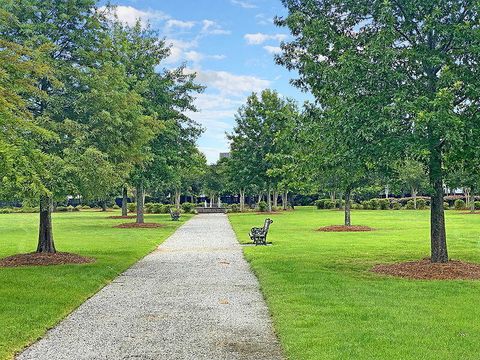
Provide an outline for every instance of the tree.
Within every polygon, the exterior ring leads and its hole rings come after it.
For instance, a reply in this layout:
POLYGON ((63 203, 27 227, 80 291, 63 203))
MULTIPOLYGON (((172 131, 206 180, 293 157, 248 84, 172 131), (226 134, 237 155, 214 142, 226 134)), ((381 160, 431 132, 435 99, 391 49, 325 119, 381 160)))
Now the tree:
POLYGON ((66 170, 62 153, 67 148, 71 138, 72 120, 62 117, 60 108, 66 89, 63 85, 66 79, 75 78, 75 74, 82 68, 81 54, 94 44, 100 23, 98 19, 92 12, 95 2, 86 0, 82 0, 66 2, 46 1, 38 2, 30 0, 13 1, 7 0, 2 3, 2 10, 11 14, 14 21, 3 23, 0 29, 0 38, 27 49, 31 46, 49 48, 44 58, 49 67, 54 70, 54 77, 43 76, 34 84, 36 93, 46 94, 41 97, 24 98, 36 124, 59 135, 55 140, 42 141, 39 145, 38 149, 47 156, 47 160, 43 165, 42 175, 38 180, 43 189, 39 194, 40 198, 40 213, 39 236, 37 252, 55 252, 52 231, 51 214, 54 197, 60 195, 60 189, 67 189, 68 185, 60 177, 66 170))
MULTIPOLYGON (((259 96, 254 93, 247 99, 247 103, 239 109, 235 118, 236 124, 232 134, 228 135, 231 145, 231 163, 237 165, 237 175, 240 180, 239 184, 240 198, 244 200, 245 190, 250 182, 250 187, 255 186, 262 192, 267 192, 268 211, 272 211, 272 192, 278 197, 278 189, 282 179, 287 174, 283 168, 284 155, 288 152, 290 144, 288 137, 289 131, 299 113, 295 103, 291 100, 281 98, 277 92, 270 90, 264 90, 259 96)), ((285 181, 282 185, 286 185, 285 181)))
POLYGON ((119 36, 110 22, 94 8, 95 1, 73 0, 65 2, 45 1, 40 3, 28 0, 14 2, 8 1, 2 5, 19 19, 0 29, 0 35, 22 47, 32 44, 49 49, 45 58, 56 77, 44 76, 35 83, 37 92, 46 95, 42 98, 30 97, 25 99, 33 115, 33 119, 44 128, 57 134, 55 141, 50 140, 39 142, 39 150, 48 155, 40 181, 45 190, 40 193, 40 218, 38 252, 55 252, 51 219, 52 208, 54 199, 60 199, 69 194, 84 192, 88 196, 106 196, 122 179, 115 171, 115 167, 132 166, 137 155, 143 155, 141 151, 155 133, 156 125, 151 115, 145 113, 142 94, 130 85, 133 81, 124 58, 119 57, 114 45, 119 36))
MULTIPOLYGON (((44 55, 49 48, 29 48, 0 38, 0 126, 1 130, 0 135, 0 194, 5 198, 12 198, 16 196, 35 196, 47 190, 40 180, 44 173, 43 165, 49 157, 40 149, 39 144, 43 141, 55 141, 57 137, 55 133, 44 128, 41 123, 35 120, 28 106, 28 102, 24 97, 42 99, 47 95, 43 92, 37 91, 36 84, 39 79, 46 76, 52 77, 52 70, 45 61, 44 55)), ((0 7, 0 29, 8 27, 10 23, 19 21, 11 14, 0 7)))
POLYGON ((412 159, 407 159, 400 162, 397 166, 398 178, 401 186, 411 193, 414 201, 414 208, 417 209, 417 195, 419 191, 423 189, 427 189, 428 183, 428 179, 425 173, 424 165, 420 162, 412 159))
POLYGON ((226 183, 227 183, 225 174, 226 161, 222 159, 215 164, 209 165, 204 175, 203 182, 203 188, 205 192, 209 196, 210 200, 210 207, 214 207, 215 201, 219 199, 218 196, 224 191, 226 183))
POLYGON ((449 154, 464 146, 479 145, 472 139, 468 143, 462 140, 463 131, 478 121, 480 34, 477 26, 479 19, 479 4, 475 2, 455 1, 404 1, 362 0, 353 2, 344 0, 336 1, 282 0, 289 12, 288 16, 277 20, 277 25, 289 27, 294 37, 294 41, 283 45, 283 55, 277 58, 278 62, 299 71, 300 77, 296 84, 312 90, 322 107, 324 98, 345 77, 333 78, 327 69, 334 68, 347 76, 348 70, 355 68, 355 64, 362 64, 362 72, 350 73, 365 90, 363 95, 382 115, 357 129, 363 132, 384 127, 385 131, 380 138, 370 138, 371 143, 388 139, 384 152, 390 152, 391 159, 399 159, 408 156, 420 157, 427 168, 431 189, 431 262, 448 262, 448 256, 443 206, 443 186, 445 161, 449 158, 449 154))

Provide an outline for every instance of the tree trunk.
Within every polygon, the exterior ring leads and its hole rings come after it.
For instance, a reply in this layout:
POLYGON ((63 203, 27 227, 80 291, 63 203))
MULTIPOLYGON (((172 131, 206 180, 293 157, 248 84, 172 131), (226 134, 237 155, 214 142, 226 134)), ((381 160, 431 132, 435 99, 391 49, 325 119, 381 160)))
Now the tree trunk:
POLYGON ((102 200, 101 202, 101 206, 102 212, 106 212, 107 210, 107 204, 106 200, 102 200))
POLYGON ((475 211, 475 198, 474 191, 472 188, 470 191, 470 210, 473 214, 475 211))
POLYGON ((283 194, 282 195, 282 204, 283 210, 285 210, 286 211, 288 207, 288 190, 285 190, 283 194))
POLYGON ((127 215, 128 217, 128 192, 127 187, 124 187, 122 193, 122 216, 126 217, 127 215))
POLYGON ((276 189, 273 193, 273 207, 277 208, 278 204, 278 192, 276 189))
POLYGON ((176 188, 175 191, 175 206, 178 211, 180 208, 181 194, 180 189, 176 188))
POLYGON ((242 190, 241 188, 240 193, 240 200, 239 198, 240 202, 240 212, 244 212, 245 208, 245 190, 242 190))
POLYGON ((39 233, 38 244, 36 252, 39 253, 55 253, 56 251, 54 243, 53 235, 51 214, 53 209, 53 201, 52 197, 48 196, 40 196, 40 204, 39 233))
POLYGON ((414 203, 414 208, 416 211, 417 207, 417 190, 413 188, 412 189, 412 195, 414 203))
POLYGON ((351 226, 351 189, 349 188, 348 187, 345 193, 345 226, 351 226))
POLYGON ((259 194, 258 197, 257 205, 262 201, 263 195, 264 194, 259 194))
POLYGON ((268 212, 272 212, 272 201, 271 197, 272 193, 270 188, 268 189, 267 200, 268 208, 268 212))
POLYGON ((136 223, 139 224, 143 224, 144 222, 144 191, 143 184, 139 184, 136 188, 136 202, 137 214, 136 223))
POLYGON ((385 198, 388 199, 389 197, 389 185, 386 185, 385 190, 385 198))
POLYGON ((430 162, 430 181, 433 188, 433 193, 431 197, 431 261, 434 263, 444 263, 448 262, 448 256, 446 236, 445 220, 443 204, 443 182, 441 150, 435 147, 436 148, 431 149, 430 162))

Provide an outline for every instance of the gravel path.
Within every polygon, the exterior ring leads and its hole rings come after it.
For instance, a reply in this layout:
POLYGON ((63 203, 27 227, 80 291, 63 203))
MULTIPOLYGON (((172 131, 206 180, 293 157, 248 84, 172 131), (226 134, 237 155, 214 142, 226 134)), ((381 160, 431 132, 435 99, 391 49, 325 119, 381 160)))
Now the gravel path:
POLYGON ((258 281, 250 270, 226 216, 222 214, 197 215, 181 227, 154 252, 143 259, 82 305, 43 338, 16 357, 21 360, 94 359, 149 359, 162 360, 177 359, 208 360, 219 359, 272 360, 283 359, 279 344, 274 334, 268 310, 260 292, 258 281))

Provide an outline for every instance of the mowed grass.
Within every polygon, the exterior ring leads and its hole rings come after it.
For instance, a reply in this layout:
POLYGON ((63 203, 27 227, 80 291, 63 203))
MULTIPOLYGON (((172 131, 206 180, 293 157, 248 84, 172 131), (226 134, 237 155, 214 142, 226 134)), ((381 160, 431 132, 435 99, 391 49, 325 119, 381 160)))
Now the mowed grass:
MULTIPOLYGON (((276 329, 289 359, 403 359, 480 359, 480 281, 431 281, 409 280, 379 275, 369 271, 375 264, 414 260, 429 256, 429 211, 352 211, 352 225, 365 225, 378 229, 374 232, 354 233, 328 233, 315 231, 318 227, 343 223, 343 213, 335 210, 321 211, 307 207, 270 217, 274 220, 269 237, 275 245, 266 247, 245 247, 244 252, 259 280, 272 314, 276 329)), ((480 215, 468 215, 453 211, 447 211, 447 224, 450 258, 480 263, 480 215)), ((244 214, 230 214, 230 220, 240 241, 249 243, 248 232, 252 226, 261 226, 268 215, 244 214)))
MULTIPOLYGON (((90 264, 50 266, 44 267, 0 268, 0 359, 11 359, 15 353, 44 334, 47 329, 52 327, 68 314, 118 275, 154 249, 191 216, 183 215, 180 222, 170 222, 170 215, 146 215, 146 222, 157 222, 167 225, 163 228, 147 229, 117 229, 112 227, 117 224, 136 221, 132 219, 114 220, 105 217, 120 214, 111 212, 105 213, 91 211, 76 213, 53 213, 54 234, 57 251, 71 252, 95 258, 97 262, 90 264)), ((15 254, 31 252, 36 249, 38 214, 2 214, 0 218, 0 258, 15 254)))

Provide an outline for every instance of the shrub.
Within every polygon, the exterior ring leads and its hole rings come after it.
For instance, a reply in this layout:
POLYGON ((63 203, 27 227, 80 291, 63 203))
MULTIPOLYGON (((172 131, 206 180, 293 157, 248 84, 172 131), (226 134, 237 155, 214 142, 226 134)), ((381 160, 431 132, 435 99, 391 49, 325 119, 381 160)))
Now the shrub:
POLYGON ((258 208, 260 212, 266 212, 268 209, 268 204, 264 201, 260 201, 258 204, 258 208))
POLYGON ((73 208, 69 211, 78 212, 81 210, 80 206, 74 206, 76 207, 71 207, 73 208))
POLYGON ((121 209, 119 208, 121 207, 116 204, 114 204, 113 207, 113 209, 117 210, 121 209))
POLYGON ((0 214, 9 214, 14 212, 13 209, 9 208, 1 208, 0 210, 0 214))
POLYGON ((454 206, 455 210, 464 210, 466 206, 465 201, 461 199, 456 199, 454 203, 454 206))
POLYGON ((402 208, 401 204, 399 202, 395 201, 394 203, 393 201, 392 208, 394 210, 401 210, 402 208))
POLYGON ((366 201, 361 201, 361 204, 360 204, 362 208, 362 209, 367 210, 371 209, 370 208, 370 201, 368 200, 364 200, 366 201))
POLYGON ((230 207, 230 212, 235 213, 240 212, 240 205, 238 204, 232 204, 230 207))
POLYGON ((55 208, 55 211, 58 212, 65 212, 69 211, 67 207, 63 206, 59 206, 55 208))
POLYGON ((154 203, 152 209, 152 213, 156 214, 160 214, 164 213, 164 205, 160 203, 154 203))
POLYGON ((181 206, 184 212, 187 213, 192 213, 194 211, 195 205, 189 202, 186 202, 181 205, 181 206))
POLYGON ((325 204, 323 203, 325 203, 325 199, 319 199, 315 201, 314 204, 315 207, 320 210, 320 209, 324 209, 325 204))
POLYGON ((480 201, 475 201, 474 204, 474 209, 476 210, 480 210, 480 201))
POLYGON ((327 200, 324 203, 324 209, 334 209, 336 205, 336 202, 335 201, 327 200))
POLYGON ((68 207, 67 205, 67 210, 68 212, 72 212, 74 209, 75 208, 71 205, 69 205, 68 207))
POLYGON ((153 213, 153 209, 154 203, 145 203, 144 207, 145 213, 153 213))
POLYGON ((444 210, 449 210, 450 208, 450 206, 448 202, 444 202, 443 205, 444 210))
POLYGON ((39 211, 39 207, 26 206, 22 206, 21 208, 12 209, 12 212, 23 213, 38 213, 39 211))
POLYGON ((414 210, 415 208, 414 200, 412 199, 410 200, 408 200, 406 204, 405 208, 409 210, 414 210))
POLYGON ((374 198, 370 200, 370 210, 376 210, 380 209, 380 206, 379 199, 374 198))
POLYGON ((423 210, 427 208, 427 203, 425 199, 420 198, 418 199, 417 200, 417 209, 422 210, 423 210))
POLYGON ((127 206, 128 212, 134 213, 136 210, 136 204, 134 203, 129 203, 127 206))
POLYGON ((379 199, 378 201, 378 205, 381 211, 382 210, 386 210, 390 209, 390 200, 385 198, 386 199, 379 199))
POLYGON ((82 207, 81 205, 81 209, 86 210, 91 209, 91 207, 87 205, 83 205, 82 207))
POLYGON ((175 208, 175 205, 171 204, 166 204, 162 206, 161 214, 162 213, 166 214, 170 213, 170 210, 175 208))
POLYGON ((351 209, 355 210, 364 208, 358 203, 354 202, 352 202, 350 206, 351 206, 351 209))

